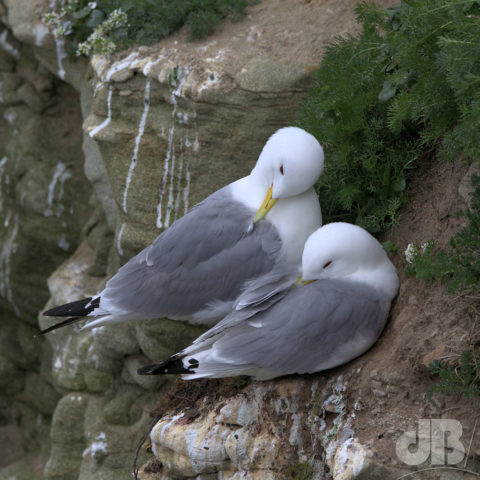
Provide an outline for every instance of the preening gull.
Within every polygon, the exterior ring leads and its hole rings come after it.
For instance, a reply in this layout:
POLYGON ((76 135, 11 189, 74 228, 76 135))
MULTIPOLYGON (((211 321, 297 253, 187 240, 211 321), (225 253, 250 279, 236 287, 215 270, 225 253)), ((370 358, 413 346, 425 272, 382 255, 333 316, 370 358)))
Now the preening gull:
POLYGON ((285 127, 273 134, 266 143, 250 175, 240 179, 217 191, 195 206, 186 215, 175 222, 150 245, 129 261, 108 281, 105 288, 99 295, 56 307, 43 313, 47 316, 72 317, 42 331, 42 334, 87 317, 85 328, 137 319, 163 317, 211 325, 229 313, 245 283, 278 267, 300 264, 304 244, 309 235, 321 225, 321 213, 318 199, 313 187, 323 170, 324 158, 322 147, 312 135, 297 127, 285 127))
POLYGON ((206 377, 217 378, 239 375, 250 375, 261 381, 285 375, 311 373, 335 367, 351 360, 368 350, 375 342, 384 328, 392 300, 398 291, 399 282, 396 270, 378 241, 360 227, 345 223, 331 223, 320 228, 309 237, 304 248, 301 270, 288 267, 274 270, 251 282, 237 300, 231 313, 194 341, 192 345, 161 363, 140 368, 139 375, 177 373, 187 380, 206 377))

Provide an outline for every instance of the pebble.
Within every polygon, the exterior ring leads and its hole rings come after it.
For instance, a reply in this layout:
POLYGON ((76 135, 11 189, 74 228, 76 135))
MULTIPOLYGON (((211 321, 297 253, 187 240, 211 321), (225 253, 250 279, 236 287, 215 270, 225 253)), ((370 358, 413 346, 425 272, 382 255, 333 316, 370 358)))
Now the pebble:
POLYGON ((386 387, 386 391, 389 393, 395 394, 399 393, 399 388, 393 385, 387 385, 386 387))
POLYGON ((383 385, 382 382, 375 380, 371 380, 370 382, 373 388, 380 389, 384 386, 383 385))
POLYGON ((405 380, 404 376, 394 372, 389 372, 391 373, 386 373, 382 374, 382 381, 389 384, 394 385, 401 385, 401 383, 405 380))
POLYGON ((372 393, 375 397, 382 398, 387 396, 385 395, 387 395, 385 391, 378 389, 374 388, 376 389, 372 389, 372 393))

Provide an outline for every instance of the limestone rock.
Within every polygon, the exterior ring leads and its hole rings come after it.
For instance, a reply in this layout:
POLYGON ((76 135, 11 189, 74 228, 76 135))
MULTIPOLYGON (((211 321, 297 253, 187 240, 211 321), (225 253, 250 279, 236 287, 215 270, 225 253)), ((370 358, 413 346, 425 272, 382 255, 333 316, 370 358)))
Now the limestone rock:
POLYGON ((351 437, 338 447, 336 451, 331 471, 334 480, 393 480, 397 479, 399 475, 398 471, 390 471, 386 468, 373 460, 373 455, 371 451, 361 444, 353 437, 351 437))
POLYGON ((16 38, 22 42, 33 45, 41 45, 44 39, 47 35, 48 31, 41 21, 41 17, 42 13, 46 12, 48 8, 48 1, 33 2, 29 0, 6 0, 5 4, 7 12, 7 19, 8 23, 11 27, 16 38))
MULTIPOLYGON (((187 44, 185 30, 153 46, 136 48, 111 58, 95 57, 92 61, 67 59, 64 42, 49 35, 40 18, 51 6, 50 0, 6 0, 0 7, 2 46, 0 53, 0 256, 1 380, 2 439, 0 445, 5 453, 0 475, 42 477, 41 468, 30 468, 40 457, 44 462, 49 445, 44 433, 52 416, 51 445, 44 475, 49 480, 89 480, 127 478, 136 444, 147 428, 156 397, 166 390, 166 378, 137 377, 135 370, 142 364, 160 360, 183 347, 204 329, 160 319, 83 331, 71 325, 43 339, 32 340, 38 322, 43 329, 53 321, 36 315, 41 310, 97 293, 111 274, 205 196, 249 172, 271 132, 292 122, 299 103, 305 96, 320 63, 325 42, 342 33, 354 31, 352 2, 297 2, 293 0, 267 0, 250 7, 242 23, 222 22, 214 37, 187 44), (27 456, 23 446, 32 437, 40 455, 27 456), (23 457, 30 462, 26 470, 15 462, 23 457)), ((171 434, 152 439, 159 457, 179 476, 193 473, 200 479, 214 478, 219 470, 228 478, 277 478, 283 467, 309 468, 319 479, 323 471, 321 459, 310 451, 312 437, 316 445, 327 428, 322 412, 326 399, 313 384, 286 380, 274 386, 264 383, 212 409, 205 419, 183 424, 173 422, 171 434)), ((338 422, 327 431, 335 437, 347 418, 341 397, 331 385, 325 405, 338 422)))
POLYGON ((235 394, 219 399, 212 409, 208 410, 210 391, 205 393, 206 397, 197 401, 190 409, 201 414, 193 419, 188 409, 163 416, 153 428, 151 434, 152 450, 158 462, 156 472, 149 472, 147 465, 140 473, 141 480, 203 478, 202 475, 217 475, 212 478, 270 478, 306 478, 344 480, 363 479, 367 480, 396 479, 402 470, 388 468, 375 460, 375 452, 371 447, 360 443, 354 434, 355 409, 349 410, 345 395, 354 372, 349 372, 349 378, 331 375, 329 379, 321 378, 280 379, 275 382, 253 382, 235 394), (324 409, 333 403, 336 407, 330 411, 324 409))
MULTIPOLYGON (((91 189, 83 174, 83 159, 80 152, 81 134, 76 126, 81 123, 80 109, 75 103, 77 95, 70 86, 59 83, 39 62, 31 45, 23 44, 4 25, 0 24, 0 217, 0 322, 2 326, 0 337, 1 350, 0 369, 2 376, 0 398, 3 413, 1 422, 0 445, 2 452, 0 464, 0 478, 40 478, 48 456, 49 438, 47 426, 60 396, 51 382, 50 363, 51 350, 45 340, 33 337, 38 332, 37 315, 48 299, 47 278, 75 249, 81 234, 82 224, 88 217, 87 202, 91 189)), ((16 12, 8 10, 9 17, 16 24, 14 30, 23 37, 29 28, 27 24, 36 11, 31 5, 25 9, 25 2, 9 2, 16 12)), ((30 29, 28 35, 36 34, 30 29)))
MULTIPOLYGON (((323 396, 325 392, 317 392, 318 384, 306 393, 300 389, 301 382, 294 380, 287 380, 276 385, 268 382, 262 383, 253 383, 240 393, 223 401, 221 409, 206 410, 209 403, 208 398, 200 399, 195 411, 202 412, 199 417, 192 420, 185 412, 165 416, 156 424, 151 433, 152 447, 154 453, 164 467, 161 473, 166 478, 184 478, 215 473, 224 478, 235 478, 243 472, 248 472, 249 478, 280 478, 281 473, 305 455, 307 446, 302 440, 308 429, 307 419, 314 411, 302 411, 305 399, 318 394, 323 396), (294 448, 286 448, 289 444, 294 448)), ((313 428, 309 434, 317 438, 317 425, 314 421, 313 428)))

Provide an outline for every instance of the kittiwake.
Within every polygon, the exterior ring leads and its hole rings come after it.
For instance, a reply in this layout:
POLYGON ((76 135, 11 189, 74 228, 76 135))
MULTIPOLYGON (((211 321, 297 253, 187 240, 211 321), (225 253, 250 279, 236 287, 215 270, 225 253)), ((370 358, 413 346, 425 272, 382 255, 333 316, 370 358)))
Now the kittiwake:
POLYGON ((44 333, 86 317, 85 328, 138 319, 166 317, 172 319, 212 325, 228 313, 245 283, 278 267, 300 264, 304 244, 309 235, 321 225, 322 220, 319 202, 313 186, 323 171, 324 156, 322 147, 312 135, 297 127, 287 127, 279 130, 268 139, 251 173, 217 191, 195 206, 156 238, 154 242, 120 268, 98 295, 55 307, 43 313, 47 316, 62 316, 71 317, 42 331, 44 333))
POLYGON ((137 372, 142 375, 179 373, 186 380, 206 377, 217 378, 248 374, 258 380, 265 380, 285 375, 312 373, 332 368, 348 362, 365 352, 375 343, 385 326, 392 300, 397 293, 399 285, 397 272, 380 243, 361 227, 345 223, 331 223, 320 228, 308 238, 303 253, 301 270, 285 267, 274 270, 251 282, 237 300, 231 313, 194 341, 192 345, 161 363, 140 368, 137 372))

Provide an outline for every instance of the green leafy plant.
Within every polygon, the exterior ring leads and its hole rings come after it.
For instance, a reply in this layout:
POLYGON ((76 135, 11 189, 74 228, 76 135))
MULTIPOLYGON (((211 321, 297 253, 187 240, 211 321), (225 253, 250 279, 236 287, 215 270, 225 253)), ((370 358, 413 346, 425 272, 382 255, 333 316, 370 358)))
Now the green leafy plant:
POLYGON ((480 158, 480 61, 480 2, 472 0, 408 0, 384 11, 366 1, 356 8, 357 19, 364 27, 359 37, 338 38, 328 46, 314 86, 299 113, 299 125, 314 134, 326 149, 326 169, 319 182, 318 187, 325 219, 356 222, 374 233, 396 224, 398 209, 405 200, 405 186, 411 169, 426 156, 438 154, 445 159, 456 159, 460 153, 470 158, 480 158))
POLYGON ((467 350, 462 352, 458 365, 452 365, 440 360, 436 360, 429 364, 429 368, 431 372, 440 377, 440 381, 436 384, 428 388, 426 397, 430 400, 433 393, 438 392, 445 394, 462 394, 468 398, 473 397, 478 397, 480 394, 480 377, 479 366, 471 351, 467 350))
POLYGON ((449 249, 435 249, 435 242, 431 241, 427 243, 425 248, 414 251, 406 268, 406 274, 428 281, 440 281, 445 283, 449 292, 453 293, 470 289, 480 291, 480 179, 477 175, 472 178, 474 189, 470 210, 459 212, 458 215, 465 217, 468 221, 467 225, 451 238, 449 249))
POLYGON ((309 462, 297 462, 297 463, 288 468, 287 471, 288 478, 292 478, 294 480, 308 480, 312 478, 313 472, 313 468, 309 462))
POLYGON ((241 20, 245 7, 259 0, 99 0, 95 1, 79 0, 58 0, 52 11, 44 16, 44 22, 50 27, 57 37, 63 37, 69 40, 72 53, 90 55, 97 53, 109 54, 132 45, 149 45, 164 38, 185 25, 189 26, 190 40, 198 39, 211 34, 216 24, 228 14, 233 22, 241 20))

